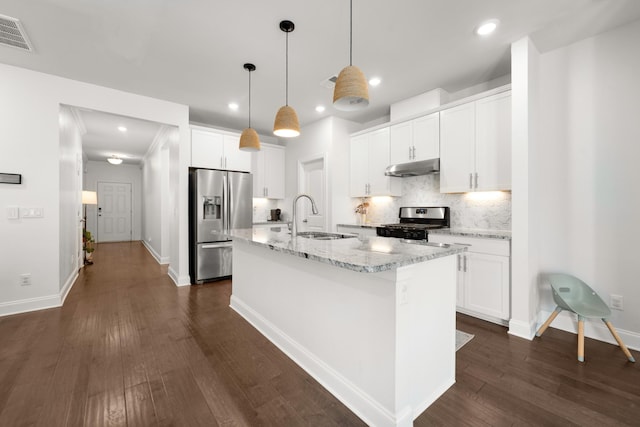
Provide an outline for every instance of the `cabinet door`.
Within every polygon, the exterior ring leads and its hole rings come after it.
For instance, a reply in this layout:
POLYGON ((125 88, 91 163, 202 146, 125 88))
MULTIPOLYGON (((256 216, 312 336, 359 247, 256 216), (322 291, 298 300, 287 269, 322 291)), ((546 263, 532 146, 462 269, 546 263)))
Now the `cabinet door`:
POLYGON ((281 148, 267 147, 263 145, 264 157, 264 185, 266 188, 266 196, 271 199, 284 199, 285 195, 285 150, 281 148))
POLYGON ((239 141, 240 137, 235 135, 224 135, 224 169, 251 172, 251 152, 243 151, 239 150, 239 141))
POLYGON ((506 92, 476 101, 476 162, 477 184, 476 190, 486 191, 491 190, 511 190, 511 93, 506 92))
POLYGON ((474 159, 475 135, 475 103, 468 103, 440 112, 440 160, 441 164, 440 179, 440 193, 468 192, 472 190, 473 185, 472 178, 475 171, 474 159))
POLYGON ((465 308, 480 313, 497 318, 509 320, 509 257, 477 253, 467 253, 467 275, 465 285, 465 308))
POLYGON ((255 152, 251 152, 252 161, 252 165, 251 172, 253 176, 253 198, 266 198, 265 173, 265 148, 263 143, 260 150, 255 152))
POLYGON ((217 133, 193 129, 191 132, 191 167, 219 169, 223 168, 223 135, 217 133))
POLYGON ((405 122, 394 125, 390 127, 390 159, 389 164, 395 164, 406 163, 412 161, 412 152, 413 146, 412 139, 412 126, 411 122, 405 122))
POLYGON ((352 138, 350 144, 350 193, 351 197, 362 197, 367 195, 366 191, 368 184, 369 152, 368 135, 366 134, 352 138))
POLYGON ((414 156, 413 160, 417 161, 438 158, 440 157, 440 113, 434 113, 427 116, 416 119, 412 121, 413 133, 413 146, 414 156))
POLYGON ((390 185, 390 177, 385 176, 385 171, 389 163, 389 128, 385 128, 373 132, 369 134, 369 152, 368 159, 369 169, 368 173, 369 179, 369 195, 374 196, 384 196, 389 195, 391 190, 390 185))

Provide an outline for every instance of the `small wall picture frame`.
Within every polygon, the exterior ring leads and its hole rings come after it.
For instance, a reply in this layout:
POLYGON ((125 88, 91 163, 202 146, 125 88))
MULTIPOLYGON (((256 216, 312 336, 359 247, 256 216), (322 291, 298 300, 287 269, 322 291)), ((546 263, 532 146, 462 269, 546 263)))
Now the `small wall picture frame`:
POLYGON ((22 175, 20 174, 4 173, 0 173, 0 184, 21 184, 22 182, 22 175))

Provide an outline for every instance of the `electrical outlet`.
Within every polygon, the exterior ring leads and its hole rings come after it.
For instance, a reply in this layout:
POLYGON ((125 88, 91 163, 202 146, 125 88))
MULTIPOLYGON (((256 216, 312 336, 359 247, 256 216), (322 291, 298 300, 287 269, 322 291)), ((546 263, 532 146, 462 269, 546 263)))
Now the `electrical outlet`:
POLYGON ((613 293, 610 297, 610 308, 618 310, 623 311, 623 296, 617 295, 613 295, 613 293))
POLYGON ((400 305, 404 305, 408 303, 408 289, 406 285, 403 285, 400 291, 400 305))
POLYGON ((20 286, 29 286, 32 284, 31 279, 31 274, 27 273, 25 274, 21 274, 19 277, 19 282, 20 286))

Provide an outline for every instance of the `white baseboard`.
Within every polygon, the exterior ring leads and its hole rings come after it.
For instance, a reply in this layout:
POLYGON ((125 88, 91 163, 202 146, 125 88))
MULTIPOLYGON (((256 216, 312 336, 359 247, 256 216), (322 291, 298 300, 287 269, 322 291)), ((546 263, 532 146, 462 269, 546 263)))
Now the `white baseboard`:
POLYGON ((143 245, 159 264, 164 265, 169 264, 170 260, 169 256, 163 257, 157 253, 152 246, 148 244, 145 240, 141 240, 143 245))
MULTIPOLYGON (((365 422, 369 425, 382 426, 412 425, 412 410, 404 411, 396 416, 390 412, 374 399, 353 384, 275 326, 232 294, 230 306, 233 309, 252 325, 291 359, 315 379, 341 402, 365 422)), ((425 402, 428 407, 429 402, 425 402)))
MULTIPOLYGON (((586 319, 585 324, 585 336, 594 339, 612 344, 617 346, 617 343, 604 323, 598 319, 586 319)), ((563 311, 553 321, 550 327, 577 334, 577 320, 576 315, 567 311, 563 311)), ((622 340, 628 348, 635 350, 640 351, 640 333, 619 329, 613 324, 622 340)), ((538 326, 542 325, 547 319, 551 315, 551 311, 541 310, 538 316, 538 326)), ((588 355, 588 350, 585 351, 588 355)))
POLYGON ((29 312, 52 308, 61 307, 63 304, 69 292, 79 276, 77 270, 75 270, 68 278, 58 294, 12 301, 0 303, 0 316, 4 316, 29 312))
POLYGON ((191 285, 190 278, 189 276, 184 276, 180 277, 176 271, 170 266, 168 269, 168 273, 169 277, 173 280, 174 284, 179 287, 184 286, 189 286, 191 285))
POLYGON ((528 322, 512 319, 509 322, 509 328, 508 333, 515 336, 529 340, 533 340, 536 330, 536 326, 535 321, 528 322))
POLYGON ((0 316, 4 316, 29 312, 45 309, 53 308, 61 306, 59 294, 25 299, 0 303, 0 316))
POLYGON ((487 321, 493 323, 503 326, 508 326, 510 321, 505 320, 492 316, 487 315, 470 310, 457 306, 456 309, 457 312, 487 321))
POLYGON ((64 303, 68 294, 79 275, 77 269, 74 269, 73 273, 70 275, 65 284, 62 288, 60 292, 60 305, 61 307, 64 303))

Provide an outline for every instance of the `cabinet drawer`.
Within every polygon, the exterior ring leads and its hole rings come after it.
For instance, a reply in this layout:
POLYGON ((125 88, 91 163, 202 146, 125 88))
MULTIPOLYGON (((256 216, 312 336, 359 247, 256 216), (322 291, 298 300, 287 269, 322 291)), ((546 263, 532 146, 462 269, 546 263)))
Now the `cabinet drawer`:
POLYGON ((429 241, 437 243, 458 244, 468 245, 468 252, 482 253, 501 256, 510 256, 510 242, 507 240, 470 237, 450 235, 441 235, 433 233, 429 233, 429 241))

